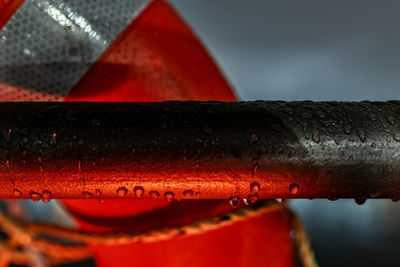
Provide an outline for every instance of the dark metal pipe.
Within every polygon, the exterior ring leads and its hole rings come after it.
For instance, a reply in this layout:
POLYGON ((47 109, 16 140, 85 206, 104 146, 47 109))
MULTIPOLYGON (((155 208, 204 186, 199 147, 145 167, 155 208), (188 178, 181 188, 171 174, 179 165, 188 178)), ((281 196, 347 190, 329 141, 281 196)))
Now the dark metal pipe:
POLYGON ((0 103, 0 198, 31 198, 35 199, 70 198, 164 197, 169 200, 175 198, 218 198, 241 197, 252 201, 258 198, 357 198, 361 200, 367 197, 397 198, 400 191, 400 102, 295 102, 258 101, 225 103, 219 102, 111 103, 0 103))

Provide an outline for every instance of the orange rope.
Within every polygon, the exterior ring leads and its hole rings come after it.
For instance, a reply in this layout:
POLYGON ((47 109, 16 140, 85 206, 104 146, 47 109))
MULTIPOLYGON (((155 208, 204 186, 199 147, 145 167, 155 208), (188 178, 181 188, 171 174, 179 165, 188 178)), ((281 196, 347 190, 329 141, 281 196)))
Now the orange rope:
MULTIPOLYGON (((180 226, 160 229, 141 233, 123 233, 101 234, 85 232, 74 229, 43 223, 28 223, 20 221, 0 213, 0 226, 10 237, 9 243, 0 243, 0 256, 5 263, 25 264, 30 261, 29 256, 25 251, 16 250, 21 246, 32 245, 45 255, 47 261, 51 264, 60 264, 73 261, 80 261, 91 257, 91 251, 87 245, 98 245, 96 244, 109 245, 157 242, 163 240, 168 240, 177 237, 181 237, 195 235, 214 230, 253 218, 261 216, 267 213, 284 208, 291 216, 293 228, 297 232, 297 236, 296 240, 299 248, 299 255, 304 267, 318 267, 314 255, 310 246, 308 238, 299 221, 286 207, 286 202, 281 203, 270 200, 261 202, 257 205, 245 208, 237 209, 231 212, 215 217, 180 226), (56 237, 59 239, 78 242, 82 245, 69 245, 61 244, 41 238, 40 234, 56 237)), ((2 267, 2 261, 0 261, 0 267, 2 267)))

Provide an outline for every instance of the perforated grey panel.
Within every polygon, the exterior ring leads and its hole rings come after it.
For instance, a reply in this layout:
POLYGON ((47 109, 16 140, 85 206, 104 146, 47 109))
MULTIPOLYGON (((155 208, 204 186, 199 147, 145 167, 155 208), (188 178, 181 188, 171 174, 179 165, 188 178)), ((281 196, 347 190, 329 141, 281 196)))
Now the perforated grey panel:
POLYGON ((145 7, 149 0, 33 0, 27 0, 11 18, 0 32, 0 101, 53 101, 62 100, 73 87, 101 55, 110 44, 139 13, 145 7))

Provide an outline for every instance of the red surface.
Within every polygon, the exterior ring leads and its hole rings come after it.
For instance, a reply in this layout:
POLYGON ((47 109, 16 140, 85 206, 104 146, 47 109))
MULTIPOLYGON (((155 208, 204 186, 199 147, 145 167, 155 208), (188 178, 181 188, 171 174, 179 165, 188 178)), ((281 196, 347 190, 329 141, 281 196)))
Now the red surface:
POLYGON ((8 20, 14 13, 18 8, 24 1, 25 0, 0 0, 0 29, 5 25, 8 20))
MULTIPOLYGON (((168 4, 160 0, 156 0, 149 5, 120 36, 64 100, 69 101, 153 101, 176 100, 211 100, 234 101, 235 98, 230 87, 193 33, 168 4)), ((289 217, 282 211, 276 211, 265 215, 200 235, 153 243, 119 246, 98 246, 93 248, 97 264, 101 266, 252 266, 265 266, 290 267, 294 266, 293 250, 289 235, 289 217)), ((183 224, 227 212, 232 210, 227 201, 211 200, 189 200, 177 202, 168 202, 164 200, 130 200, 105 200, 104 204, 96 200, 65 200, 64 202, 76 219, 81 229, 100 232, 115 231, 142 231, 183 224)), ((6 5, 0 1, 0 28, 9 17, 21 1, 8 1, 6 5)))
POLYGON ((69 101, 152 101, 175 100, 207 100, 236 101, 230 87, 217 68, 207 52, 199 42, 192 32, 168 4, 162 1, 155 1, 125 30, 117 40, 91 69, 87 74, 65 99, 69 101))
POLYGON ((154 243, 141 244, 128 246, 116 246, 111 249, 108 247, 98 247, 95 251, 96 259, 101 260, 101 266, 163 266, 167 267, 190 266, 225 266, 229 267, 242 266, 269 266, 273 267, 294 266, 292 253, 292 249, 289 244, 289 240, 287 228, 289 221, 288 217, 282 212, 273 212, 273 213, 256 218, 217 230, 194 236, 180 238, 154 243))

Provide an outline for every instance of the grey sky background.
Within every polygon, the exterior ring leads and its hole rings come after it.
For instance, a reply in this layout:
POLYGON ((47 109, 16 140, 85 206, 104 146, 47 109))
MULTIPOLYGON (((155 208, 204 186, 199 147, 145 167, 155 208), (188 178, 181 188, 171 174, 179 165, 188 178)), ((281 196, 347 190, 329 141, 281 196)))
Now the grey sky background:
POLYGON ((316 100, 375 100, 400 99, 400 55, 399 14, 400 2, 393 0, 349 0, 321 1, 313 0, 300 1, 292 0, 273 1, 205 0, 200 1, 186 0, 172 0, 172 2, 201 38, 218 62, 236 90, 239 97, 244 100, 263 99, 299 100, 307 99, 316 100))
MULTIPOLYGON (((327 1, 307 0, 302 1, 294 0, 248 0, 171 0, 173 4, 193 28, 219 64, 241 100, 344 100, 351 101, 400 99, 400 1, 392 0, 331 0, 327 1)), ((370 200, 360 207, 351 200, 340 200, 333 202, 326 200, 295 200, 290 204, 301 218, 311 236, 312 243, 320 266, 400 266, 397 246, 400 242, 400 204, 387 200, 370 200)))

